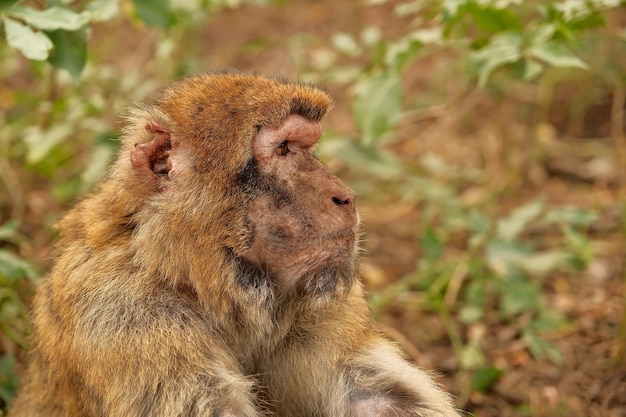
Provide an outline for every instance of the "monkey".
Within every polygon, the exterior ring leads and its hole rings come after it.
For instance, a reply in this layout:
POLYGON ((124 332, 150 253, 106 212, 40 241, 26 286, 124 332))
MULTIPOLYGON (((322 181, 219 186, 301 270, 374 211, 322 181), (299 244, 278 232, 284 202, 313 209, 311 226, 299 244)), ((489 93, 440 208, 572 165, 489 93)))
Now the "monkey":
POLYGON ((58 222, 57 254, 48 276, 40 283, 33 304, 33 328, 28 363, 9 416, 16 417, 447 417, 460 416, 448 394, 425 371, 410 363, 399 349, 375 328, 357 268, 359 222, 355 193, 316 158, 312 149, 322 134, 321 120, 332 105, 331 96, 315 85, 245 72, 217 71, 187 77, 168 87, 154 103, 129 110, 117 158, 101 183, 58 222))

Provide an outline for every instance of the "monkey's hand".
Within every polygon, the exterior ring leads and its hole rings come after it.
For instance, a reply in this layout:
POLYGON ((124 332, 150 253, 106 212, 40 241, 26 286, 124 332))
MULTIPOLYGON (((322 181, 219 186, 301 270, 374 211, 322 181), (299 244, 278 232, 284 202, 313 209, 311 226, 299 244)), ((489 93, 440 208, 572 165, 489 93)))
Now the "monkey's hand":
POLYGON ((350 389, 349 417, 456 417, 460 414, 454 409, 448 395, 436 385, 427 373, 405 361, 394 346, 386 340, 381 340, 364 349, 353 357, 345 373, 350 389))

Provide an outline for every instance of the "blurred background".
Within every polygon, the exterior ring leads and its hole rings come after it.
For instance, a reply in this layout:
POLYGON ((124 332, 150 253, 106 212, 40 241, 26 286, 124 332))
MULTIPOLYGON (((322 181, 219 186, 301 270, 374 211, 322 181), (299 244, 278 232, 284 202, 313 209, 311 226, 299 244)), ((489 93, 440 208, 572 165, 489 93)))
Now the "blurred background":
POLYGON ((337 99, 325 122, 325 133, 316 154, 356 191, 364 227, 362 270, 373 312, 383 332, 400 344, 415 363, 435 371, 460 408, 475 416, 626 416, 626 320, 625 305, 626 181, 625 94, 626 82, 626 9, 620 0, 344 0, 84 0, 28 1, 0 0, 0 88, 0 409, 5 409, 13 397, 28 348, 29 306, 35 287, 50 266, 55 220, 105 175, 114 155, 127 108, 141 102, 150 103, 172 80, 201 71, 232 68, 309 81, 322 86, 337 99))

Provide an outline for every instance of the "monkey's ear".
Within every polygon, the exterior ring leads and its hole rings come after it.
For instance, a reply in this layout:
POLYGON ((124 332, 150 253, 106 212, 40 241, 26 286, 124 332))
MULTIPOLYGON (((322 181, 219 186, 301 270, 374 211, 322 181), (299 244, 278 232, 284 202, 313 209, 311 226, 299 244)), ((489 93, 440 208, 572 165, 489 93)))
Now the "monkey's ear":
POLYGON ((171 133, 169 129, 155 122, 149 122, 145 125, 145 129, 152 135, 150 141, 140 144, 136 144, 130 155, 131 164, 136 175, 142 180, 153 184, 162 188, 170 178, 170 172, 172 168, 171 156, 172 146, 171 133))

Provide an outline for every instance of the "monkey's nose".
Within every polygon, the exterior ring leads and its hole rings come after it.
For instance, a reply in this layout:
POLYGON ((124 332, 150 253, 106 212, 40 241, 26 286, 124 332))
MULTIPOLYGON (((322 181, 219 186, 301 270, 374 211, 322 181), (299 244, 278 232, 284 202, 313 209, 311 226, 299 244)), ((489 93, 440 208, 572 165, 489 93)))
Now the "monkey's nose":
POLYGON ((332 200, 334 204, 338 206, 347 205, 351 203, 350 199, 349 198, 343 199, 336 197, 332 197, 332 200))
POLYGON ((334 193, 336 194, 331 197, 332 202, 335 206, 347 208, 354 208, 354 204, 356 199, 355 193, 350 190, 346 190, 348 191, 334 193))

